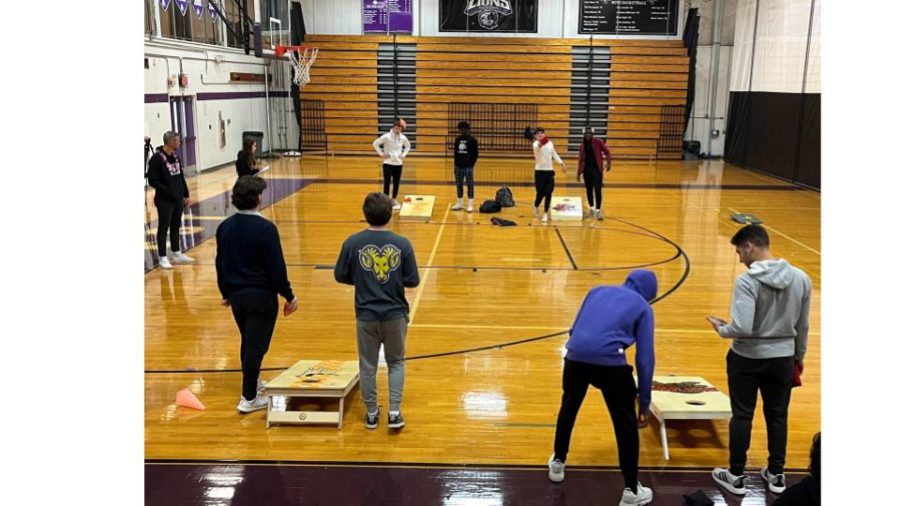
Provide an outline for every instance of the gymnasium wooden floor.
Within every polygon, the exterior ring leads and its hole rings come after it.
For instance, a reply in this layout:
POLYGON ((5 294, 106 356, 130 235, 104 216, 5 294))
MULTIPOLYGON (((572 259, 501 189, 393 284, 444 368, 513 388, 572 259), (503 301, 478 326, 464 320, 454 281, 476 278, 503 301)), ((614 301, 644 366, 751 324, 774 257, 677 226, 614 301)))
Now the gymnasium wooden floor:
MULTIPOLYGON (((407 159, 401 193, 434 194, 438 198, 431 223, 391 222, 394 231, 408 237, 416 250, 422 283, 406 293, 412 307, 407 347, 407 374, 403 410, 408 426, 399 434, 364 429, 358 390, 351 394, 343 429, 306 427, 265 427, 264 411, 242 416, 234 410, 240 395, 239 337, 229 310, 221 306, 215 279, 215 239, 202 241, 231 209, 223 205, 235 177, 231 166, 190 179, 193 199, 199 202, 183 230, 197 264, 166 271, 151 269, 145 273, 145 457, 150 461, 268 461, 413 463, 542 466, 551 452, 560 394, 564 334, 502 347, 504 343, 560 333, 569 327, 587 289, 598 284, 622 283, 629 269, 643 264, 658 274, 661 294, 672 291, 656 304, 656 374, 700 375, 727 392, 724 358, 729 345, 709 329, 705 315, 728 316, 734 278, 743 270, 728 239, 740 227, 728 218, 734 210, 761 216, 772 235, 774 253, 807 271, 814 282, 811 329, 803 386, 793 392, 787 467, 805 469, 812 435, 820 429, 820 194, 719 162, 617 162, 607 177, 603 204, 608 220, 542 225, 531 218, 531 159, 481 159, 476 169, 477 201, 492 197, 500 180, 521 184, 512 188, 518 207, 504 210, 499 216, 518 222, 518 227, 491 227, 488 216, 449 211, 456 189, 449 183, 452 166, 442 158, 419 158, 414 153, 407 159), (207 408, 206 412, 174 407, 176 390, 192 386, 207 408)), ((279 322, 263 367, 266 380, 300 359, 356 359, 352 288, 334 282, 331 268, 344 238, 364 227, 361 206, 363 195, 380 187, 377 157, 308 157, 267 161, 273 167, 263 176, 275 185, 297 188, 262 212, 279 227, 292 284, 300 300, 300 311, 279 322)), ((657 423, 641 431, 641 466, 680 469, 727 465, 727 422, 672 423, 669 429, 671 460, 663 460, 657 423)), ((599 393, 591 390, 579 415, 568 460, 571 466, 614 466, 617 462, 614 435, 599 393)), ((758 408, 749 460, 750 467, 765 465, 765 424, 758 408)), ((583 187, 575 184, 575 160, 568 156, 569 176, 558 171, 556 195, 583 195, 583 187)), ((379 404, 386 404, 386 369, 379 370, 379 404)), ((151 245, 147 247, 146 267, 152 267, 151 245)), ((151 204, 145 220, 156 220, 151 204)))

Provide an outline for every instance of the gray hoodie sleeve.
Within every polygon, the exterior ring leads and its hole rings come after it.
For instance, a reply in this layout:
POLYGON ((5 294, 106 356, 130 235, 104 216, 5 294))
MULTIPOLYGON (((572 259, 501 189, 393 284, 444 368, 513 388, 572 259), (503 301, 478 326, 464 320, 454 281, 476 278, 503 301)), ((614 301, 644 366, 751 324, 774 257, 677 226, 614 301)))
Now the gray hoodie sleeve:
POLYGON ((749 280, 747 274, 743 274, 736 280, 732 303, 731 314, 731 322, 718 328, 718 334, 724 338, 743 338, 752 336, 756 305, 757 285, 749 280))
POLYGON ((804 274, 804 290, 799 317, 795 329, 797 334, 795 340, 795 360, 803 360, 807 349, 807 345, 809 326, 809 319, 811 292, 811 281, 809 277, 804 274))

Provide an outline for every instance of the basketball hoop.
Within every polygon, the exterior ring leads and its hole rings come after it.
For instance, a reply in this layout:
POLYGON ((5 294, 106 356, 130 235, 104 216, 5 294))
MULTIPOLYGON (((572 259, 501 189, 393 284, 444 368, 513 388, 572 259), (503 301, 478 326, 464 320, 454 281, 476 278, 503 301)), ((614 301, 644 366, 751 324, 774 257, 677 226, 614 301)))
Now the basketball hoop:
POLYGON ((318 48, 307 46, 275 46, 275 55, 282 58, 286 52, 294 72, 293 79, 293 83, 301 88, 310 82, 310 78, 309 71, 317 56, 318 48))

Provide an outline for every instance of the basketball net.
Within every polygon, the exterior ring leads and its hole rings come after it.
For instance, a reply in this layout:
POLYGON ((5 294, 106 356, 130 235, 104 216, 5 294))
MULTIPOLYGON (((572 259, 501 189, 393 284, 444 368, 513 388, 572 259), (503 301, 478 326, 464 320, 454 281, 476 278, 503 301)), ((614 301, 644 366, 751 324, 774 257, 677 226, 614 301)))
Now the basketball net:
POLYGON ((311 81, 309 71, 317 56, 318 48, 312 47, 303 47, 302 50, 287 50, 288 56, 294 72, 293 79, 293 83, 302 88, 311 81))

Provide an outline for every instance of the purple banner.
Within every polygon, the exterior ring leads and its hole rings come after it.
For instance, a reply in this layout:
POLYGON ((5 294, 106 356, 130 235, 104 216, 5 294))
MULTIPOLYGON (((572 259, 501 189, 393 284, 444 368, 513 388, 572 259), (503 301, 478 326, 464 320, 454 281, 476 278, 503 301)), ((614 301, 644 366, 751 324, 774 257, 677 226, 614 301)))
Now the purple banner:
POLYGON ((184 17, 187 11, 188 1, 189 0, 174 0, 176 5, 184 17))
POLYGON ((412 33, 413 23, 412 0, 362 0, 362 12, 364 28, 364 33, 412 33))
POLYGON ((211 19, 215 21, 217 19, 218 15, 216 11, 211 2, 209 3, 208 4, 208 11, 211 18, 211 19))
POLYGON ((204 10, 202 0, 193 0, 193 8, 195 12, 198 17, 198 19, 202 19, 202 15, 204 10))
POLYGON ((173 0, 160 0, 160 3, 164 11, 167 11, 168 8, 172 1, 173 0))

